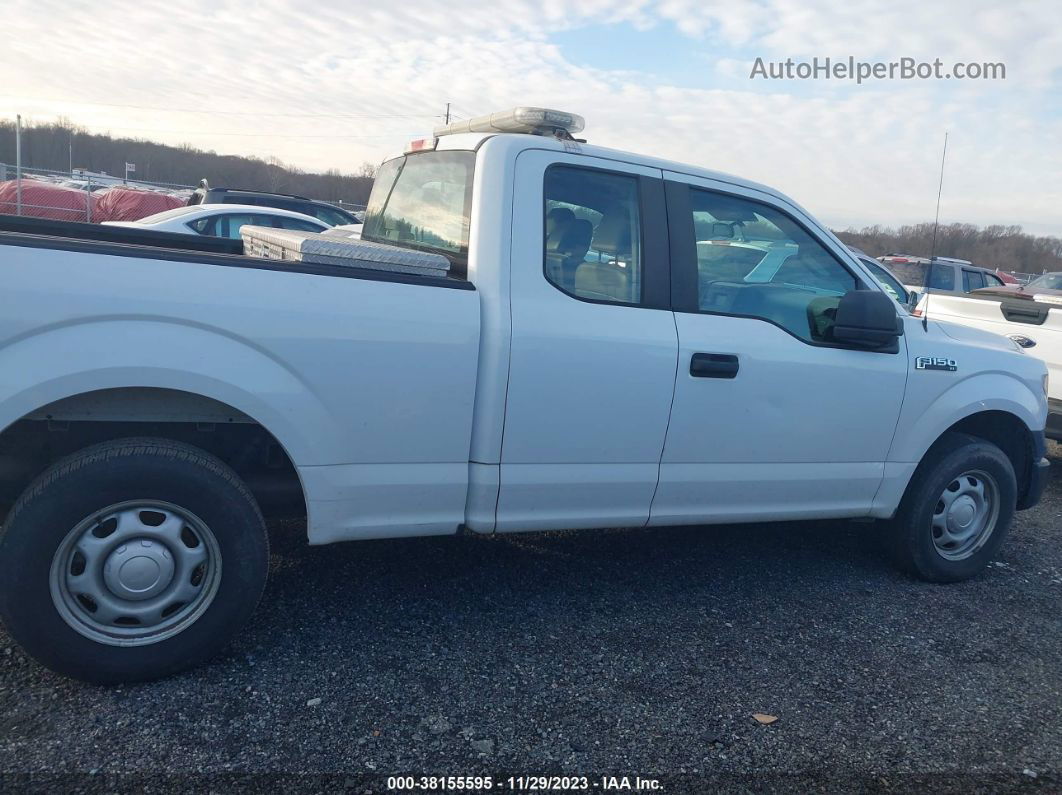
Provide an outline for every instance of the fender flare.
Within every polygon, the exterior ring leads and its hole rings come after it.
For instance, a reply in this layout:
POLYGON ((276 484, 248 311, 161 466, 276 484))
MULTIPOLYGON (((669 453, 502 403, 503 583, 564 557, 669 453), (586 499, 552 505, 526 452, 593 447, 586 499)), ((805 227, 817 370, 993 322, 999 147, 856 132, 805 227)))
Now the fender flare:
POLYGON ((308 439, 304 427, 326 427, 330 420, 327 409, 293 370, 249 342, 213 328, 168 319, 134 317, 110 318, 36 328, 32 334, 8 342, 0 351, 0 428, 5 428, 34 411, 55 401, 101 390, 137 387, 169 389, 203 396, 231 406, 257 422, 276 438, 296 465, 312 464, 328 456, 327 440, 308 439))
POLYGON ((1030 432, 1042 431, 1041 412, 1046 399, 1033 393, 1025 383, 1012 375, 1002 371, 988 371, 975 374, 954 384, 934 399, 904 432, 895 438, 888 458, 889 462, 918 464, 932 445, 951 427, 965 418, 985 411, 1001 411, 1017 417, 1030 432))

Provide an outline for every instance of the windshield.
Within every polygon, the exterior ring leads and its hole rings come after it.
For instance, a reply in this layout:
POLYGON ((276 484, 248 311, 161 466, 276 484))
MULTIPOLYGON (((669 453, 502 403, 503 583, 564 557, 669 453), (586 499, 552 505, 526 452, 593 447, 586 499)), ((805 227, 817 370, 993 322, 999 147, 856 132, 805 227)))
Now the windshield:
POLYGON ((436 252, 446 255, 455 267, 455 275, 462 275, 467 265, 472 185, 475 153, 467 151, 431 152, 409 155, 389 161, 380 167, 366 208, 362 239, 436 252))
POLYGON ((1062 273, 1048 273, 1037 278, 1028 283, 1027 288, 1033 288, 1057 290, 1062 289, 1062 273))

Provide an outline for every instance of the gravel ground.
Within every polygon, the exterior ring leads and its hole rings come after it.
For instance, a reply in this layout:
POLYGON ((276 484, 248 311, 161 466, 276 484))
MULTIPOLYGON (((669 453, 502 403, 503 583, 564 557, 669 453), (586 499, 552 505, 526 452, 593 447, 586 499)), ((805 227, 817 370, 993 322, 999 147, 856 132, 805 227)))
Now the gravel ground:
MULTIPOLYGON (((106 688, 66 681, 31 662, 0 629, 0 785, 7 789, 265 789, 385 790, 385 774, 582 774, 603 775, 659 777, 669 792, 712 787, 753 790, 1062 789, 1062 479, 1057 474, 1040 506, 1020 515, 999 561, 971 583, 938 587, 904 578, 882 558, 874 524, 815 523, 404 540, 311 548, 302 543, 300 523, 275 523, 271 582, 255 620, 222 657, 182 676, 146 685, 106 688), (753 712, 777 716, 772 726, 756 723, 753 712)), ((1062 468, 1062 449, 1053 446, 1054 466, 1062 468)))

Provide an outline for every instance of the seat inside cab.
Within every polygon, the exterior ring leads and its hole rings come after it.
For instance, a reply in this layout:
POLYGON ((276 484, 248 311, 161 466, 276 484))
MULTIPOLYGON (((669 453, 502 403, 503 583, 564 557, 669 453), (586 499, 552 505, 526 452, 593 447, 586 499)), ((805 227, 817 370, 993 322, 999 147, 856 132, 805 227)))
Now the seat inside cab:
POLYGON ((557 168, 547 178, 545 241, 546 274, 553 283, 574 296, 589 300, 631 304, 639 303, 641 296, 641 243, 639 233, 638 194, 636 178, 587 169, 557 168))

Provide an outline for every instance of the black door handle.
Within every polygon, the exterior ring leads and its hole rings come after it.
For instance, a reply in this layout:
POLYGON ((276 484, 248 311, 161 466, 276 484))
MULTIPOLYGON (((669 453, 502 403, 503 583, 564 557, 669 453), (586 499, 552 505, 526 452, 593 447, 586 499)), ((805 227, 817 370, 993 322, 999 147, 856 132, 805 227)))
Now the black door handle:
POLYGON ((728 354, 694 353, 690 363, 690 375, 694 377, 732 379, 736 377, 739 367, 738 356, 728 354))

